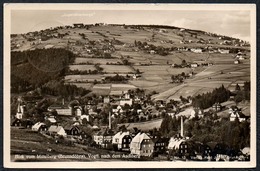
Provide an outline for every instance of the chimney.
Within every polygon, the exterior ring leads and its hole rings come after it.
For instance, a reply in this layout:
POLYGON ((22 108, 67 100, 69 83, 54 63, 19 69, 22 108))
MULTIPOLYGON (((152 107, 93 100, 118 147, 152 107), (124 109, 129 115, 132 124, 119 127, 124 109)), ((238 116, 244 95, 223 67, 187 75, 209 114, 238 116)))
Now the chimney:
POLYGON ((183 137, 183 117, 181 115, 181 137, 183 137))
POLYGON ((109 110, 109 128, 111 131, 111 112, 109 110))
POLYGON ((63 97, 62 102, 63 107, 65 103, 64 98, 63 97))

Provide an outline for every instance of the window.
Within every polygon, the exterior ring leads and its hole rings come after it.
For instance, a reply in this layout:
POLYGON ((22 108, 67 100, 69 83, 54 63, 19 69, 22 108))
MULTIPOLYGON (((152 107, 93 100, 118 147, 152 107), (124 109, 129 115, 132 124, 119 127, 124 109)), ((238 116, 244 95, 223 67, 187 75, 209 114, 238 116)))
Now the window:
POLYGON ((145 147, 145 145, 142 146, 145 147))

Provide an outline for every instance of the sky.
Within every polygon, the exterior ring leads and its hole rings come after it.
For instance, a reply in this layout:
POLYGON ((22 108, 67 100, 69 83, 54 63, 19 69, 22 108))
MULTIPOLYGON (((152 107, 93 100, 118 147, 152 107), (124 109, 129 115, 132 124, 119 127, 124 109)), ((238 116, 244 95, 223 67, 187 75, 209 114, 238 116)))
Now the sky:
POLYGON ((109 10, 11 10, 11 34, 26 33, 32 31, 37 31, 52 27, 66 25, 71 25, 74 23, 95 24, 100 22, 110 24, 136 24, 167 25, 185 28, 200 30, 224 35, 242 39, 243 40, 250 41, 250 11, 243 10, 229 10, 231 11, 223 10, 204 10, 199 11, 183 10, 109 10))

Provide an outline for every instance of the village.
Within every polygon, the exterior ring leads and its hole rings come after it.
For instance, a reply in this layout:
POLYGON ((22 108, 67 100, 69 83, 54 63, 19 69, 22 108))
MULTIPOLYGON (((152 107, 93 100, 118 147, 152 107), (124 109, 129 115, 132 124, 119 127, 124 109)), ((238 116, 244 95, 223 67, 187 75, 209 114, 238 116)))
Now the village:
POLYGON ((30 154, 57 155, 63 153, 57 149, 63 146, 67 148, 66 154, 75 154, 68 148, 73 148, 78 155, 84 154, 94 156, 88 160, 146 160, 185 161, 189 160, 200 161, 250 161, 250 79, 248 71, 250 61, 249 50, 250 44, 244 41, 210 33, 172 27, 127 25, 116 25, 101 23, 90 25, 78 23, 71 26, 65 26, 19 35, 12 35, 11 50, 16 53, 17 61, 12 62, 13 71, 19 79, 15 79, 11 88, 13 92, 11 107, 11 139, 12 154, 30 154), (68 60, 64 60, 61 67, 57 65, 54 71, 48 68, 52 72, 62 71, 62 76, 53 74, 40 76, 48 81, 44 82, 40 79, 30 84, 30 79, 18 72, 29 64, 42 69, 45 64, 39 65, 37 60, 31 55, 28 60, 22 51, 29 51, 33 52, 39 50, 43 53, 55 53, 55 49, 65 49, 73 53, 68 60), (150 37, 142 38, 137 36, 130 40, 122 38, 124 32, 145 32, 150 37), (165 40, 170 31, 179 36, 177 40, 165 40), (22 134, 28 136, 37 137, 44 142, 42 146, 35 138, 31 141, 25 137, 21 138, 22 134), (57 76, 58 80, 54 81, 53 75, 57 76), (119 30, 113 33, 113 27, 119 30), (29 148, 24 148, 20 141, 29 148), (20 60, 18 56, 26 58, 20 60))

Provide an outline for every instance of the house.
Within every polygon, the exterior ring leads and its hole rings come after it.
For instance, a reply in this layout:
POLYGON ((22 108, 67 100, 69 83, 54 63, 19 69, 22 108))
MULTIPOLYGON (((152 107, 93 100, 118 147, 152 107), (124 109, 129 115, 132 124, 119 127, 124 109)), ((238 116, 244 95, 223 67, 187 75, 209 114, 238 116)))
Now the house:
POLYGON ((113 136, 112 142, 113 146, 113 149, 118 150, 126 151, 130 151, 130 144, 132 140, 132 138, 129 132, 127 131, 128 132, 123 132, 121 131, 119 132, 113 136))
POLYGON ((210 155, 213 157, 211 158, 215 158, 220 155, 226 155, 228 150, 229 150, 229 149, 228 145, 227 145, 223 143, 212 142, 208 142, 206 145, 208 146, 211 152, 210 155))
POLYGON ((244 115, 241 111, 241 109, 239 109, 235 106, 231 106, 229 109, 230 119, 230 121, 235 121, 236 117, 239 121, 239 122, 246 121, 244 120, 248 119, 248 117, 244 115))
POLYGON ((198 64, 197 63, 193 63, 192 62, 191 67, 194 68, 198 67, 198 64))
POLYGON ((132 140, 130 144, 130 150, 131 154, 135 154, 141 156, 148 156, 148 157, 152 156, 152 155, 154 151, 154 143, 150 137, 145 133, 143 133, 139 132, 132 140))
POLYGON ((198 118, 202 118, 204 115, 203 116, 204 111, 202 109, 194 108, 195 109, 191 110, 190 114, 190 118, 194 118, 196 115, 197 113, 198 118))
POLYGON ((36 132, 43 132, 47 131, 47 127, 46 124, 45 124, 42 122, 38 122, 32 126, 32 130, 36 132))
POLYGON ((214 105, 213 103, 212 109, 217 112, 222 110, 223 107, 222 106, 220 103, 215 103, 214 105))
POLYGON ((63 105, 52 105, 50 106, 49 106, 47 110, 50 111, 51 111, 55 110, 57 113, 59 115, 72 116, 73 112, 73 111, 72 107, 63 105))
POLYGON ((195 152, 194 145, 193 141, 187 140, 186 141, 182 141, 179 145, 178 155, 181 157, 188 158, 195 157, 195 152))
POLYGON ((104 97, 103 102, 105 104, 110 103, 110 100, 109 95, 108 97, 104 97))
POLYGON ((100 148, 111 149, 112 149, 112 140, 114 135, 113 131, 109 129, 104 129, 106 130, 102 130, 98 132, 93 135, 93 140, 95 141, 96 145, 100 147, 100 148))
POLYGON ((22 126, 25 128, 32 128, 32 127, 34 124, 31 120, 27 119, 26 120, 22 120, 22 126))
POLYGON ((159 29, 159 32, 162 33, 167 33, 167 30, 165 29, 159 29))
POLYGON ((150 50, 150 54, 155 54, 156 53, 155 50, 150 50))
POLYGON ((122 107, 119 105, 112 105, 112 112, 115 113, 122 113, 123 111, 122 107))
POLYGON ((155 136, 153 139, 154 145, 154 153, 158 154, 162 154, 166 152, 166 147, 168 146, 169 140, 168 138, 164 138, 159 136, 155 136))
POLYGON ((73 28, 83 28, 84 26, 84 24, 82 23, 76 23, 72 25, 75 27, 73 28))
POLYGON ((223 49, 218 49, 218 53, 219 52, 222 54, 228 54, 229 52, 229 50, 223 49))
POLYGON ((193 51, 191 52, 198 53, 202 53, 202 49, 200 48, 193 48, 189 50, 193 51))
POLYGON ((130 105, 131 107, 133 103, 133 100, 131 99, 129 94, 127 92, 124 96, 124 98, 121 98, 119 102, 120 106, 124 106, 126 104, 130 105))
POLYGON ((49 115, 51 116, 46 116, 45 119, 46 120, 53 124, 57 122, 55 118, 55 116, 49 115))
POLYGON ((81 120, 86 119, 88 123, 89 121, 90 123, 90 115, 89 115, 83 114, 85 115, 81 115, 80 118, 81 120))
POLYGON ((13 120, 11 124, 11 126, 18 127, 22 127, 22 123, 21 119, 16 118, 16 119, 13 120))
POLYGON ((63 137, 67 136, 66 132, 62 126, 51 125, 48 130, 48 133, 51 135, 56 135, 65 136, 63 137))
POLYGON ((81 116, 83 114, 83 110, 81 106, 76 106, 74 107, 75 111, 75 116, 81 116))
POLYGON ((138 78, 142 76, 139 74, 133 74, 133 79, 137 79, 138 78))
POLYGON ((240 64, 240 61, 239 60, 235 60, 234 63, 235 64, 240 64))
POLYGON ((66 125, 64 128, 65 131, 67 135, 79 135, 81 131, 78 126, 74 125, 66 125))

